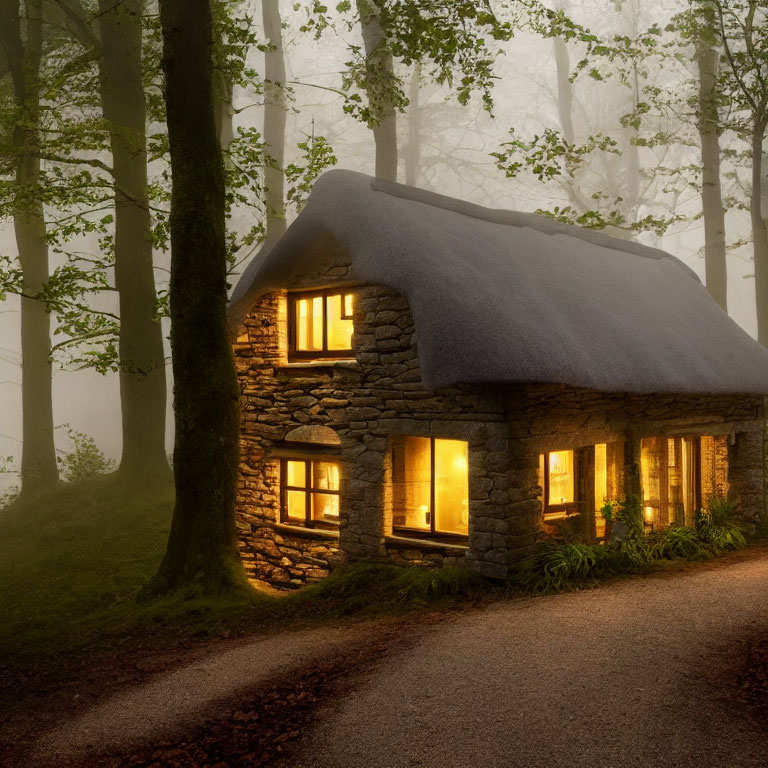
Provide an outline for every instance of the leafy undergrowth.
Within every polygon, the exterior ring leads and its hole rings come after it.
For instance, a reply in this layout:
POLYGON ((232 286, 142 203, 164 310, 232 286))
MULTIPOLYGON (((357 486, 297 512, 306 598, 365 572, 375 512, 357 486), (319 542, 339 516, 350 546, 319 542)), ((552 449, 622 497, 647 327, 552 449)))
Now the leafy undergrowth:
POLYGON ((738 524, 729 520, 720 522, 709 515, 702 517, 695 528, 684 526, 673 526, 649 535, 631 533, 623 540, 600 544, 558 543, 551 541, 539 543, 532 557, 520 563, 515 570, 510 582, 511 588, 534 594, 550 594, 571 589, 614 576, 629 575, 654 570, 665 561, 686 560, 690 561, 703 560, 747 547, 747 540, 738 524))

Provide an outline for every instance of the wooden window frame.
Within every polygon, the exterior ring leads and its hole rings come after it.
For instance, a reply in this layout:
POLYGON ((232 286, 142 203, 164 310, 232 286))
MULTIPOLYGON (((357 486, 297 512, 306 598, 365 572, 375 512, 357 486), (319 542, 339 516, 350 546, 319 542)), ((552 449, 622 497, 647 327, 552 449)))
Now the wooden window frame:
POLYGON ((312 468, 313 463, 332 463, 340 467, 340 463, 337 457, 317 456, 303 457, 281 457, 280 462, 280 523, 310 528, 329 529, 333 530, 339 527, 339 521, 319 520, 312 519, 312 495, 317 494, 324 494, 338 497, 340 509, 341 494, 340 490, 317 489, 312 486, 313 479, 312 468), (303 521, 288 515, 287 495, 288 491, 298 491, 305 494, 305 516, 303 521), (306 487, 291 486, 287 485, 287 465, 289 461, 305 463, 305 476, 307 483, 306 487))
MULTIPOLYGON (((468 534, 437 531, 435 525, 436 516, 435 511, 435 439, 454 439, 452 438, 439 438, 414 435, 405 435, 402 437, 417 437, 430 440, 430 530, 393 525, 393 534, 406 536, 412 538, 422 538, 434 541, 448 540, 449 542, 468 541, 468 534)), ((393 468, 392 477, 392 483, 396 482, 393 468)), ((469 467, 467 471, 469 476, 469 467)))
POLYGON ((550 519, 559 519, 564 513, 566 517, 580 513, 583 505, 577 497, 579 492, 580 480, 579 474, 577 470, 577 451, 574 449, 560 449, 563 451, 570 451, 572 455, 573 489, 574 499, 572 502, 553 504, 549 504, 550 479, 550 472, 549 468, 550 460, 550 453, 562 451, 548 451, 544 452, 544 496, 543 515, 545 522, 548 515, 550 519))
MULTIPOLYGON (((696 511, 702 508, 703 502, 703 495, 701 469, 701 436, 688 434, 655 434, 646 437, 663 441, 663 449, 661 449, 660 474, 659 480, 660 496, 658 500, 658 507, 660 514, 665 515, 668 522, 660 526, 662 527, 672 526, 676 523, 670 522, 671 514, 671 504, 669 500, 669 460, 668 439, 686 439, 691 441, 692 462, 693 504, 693 514, 695 518, 696 511)), ((655 499, 646 498, 646 490, 641 484, 641 498, 644 508, 646 501, 655 501, 655 499)), ((653 528, 653 524, 646 524, 647 527, 653 528)), ((651 507, 656 508, 652 503, 651 507)))
POLYGON ((354 348, 339 350, 328 350, 328 325, 327 321, 328 313, 327 300, 329 296, 339 295, 342 297, 341 304, 341 320, 351 320, 353 316, 345 311, 344 297, 352 292, 343 288, 330 288, 305 291, 292 291, 288 293, 288 351, 289 361, 324 359, 347 359, 354 358, 354 348), (323 300, 322 333, 322 350, 297 350, 297 331, 296 308, 297 301, 304 299, 313 299, 321 296, 323 300))

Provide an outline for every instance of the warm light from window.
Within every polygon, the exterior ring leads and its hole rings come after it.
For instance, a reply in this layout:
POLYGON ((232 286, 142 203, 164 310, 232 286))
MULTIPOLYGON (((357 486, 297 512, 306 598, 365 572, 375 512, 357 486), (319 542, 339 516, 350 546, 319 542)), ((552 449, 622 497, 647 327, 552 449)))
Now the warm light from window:
POLYGON ((468 530, 468 443, 463 441, 435 439, 434 451, 435 515, 436 513, 435 526, 436 531, 467 534, 468 530))
POLYGON ((573 451, 555 451, 549 453, 549 494, 548 505, 573 503, 574 497, 573 451))
POLYGON ((282 482, 284 489, 284 514, 289 520, 308 524, 312 521, 339 523, 340 483, 339 463, 331 461, 287 460, 284 463, 284 476, 282 482))
POLYGON ((327 295, 327 324, 328 350, 346 350, 351 349, 351 340, 353 331, 352 312, 352 294, 340 295, 327 295))
POLYGON ((323 347, 323 296, 299 299, 296 303, 296 325, 297 331, 296 344, 297 350, 308 351, 321 351, 323 347))
POLYGON ((398 438, 393 447, 393 526, 425 531, 466 535, 468 531, 469 492, 468 487, 468 443, 462 441, 411 437, 398 438))
POLYGON ((305 352, 327 352, 351 350, 353 327, 352 315, 353 309, 353 294, 339 293, 297 298, 295 304, 295 320, 296 328, 295 337, 296 351, 305 352))

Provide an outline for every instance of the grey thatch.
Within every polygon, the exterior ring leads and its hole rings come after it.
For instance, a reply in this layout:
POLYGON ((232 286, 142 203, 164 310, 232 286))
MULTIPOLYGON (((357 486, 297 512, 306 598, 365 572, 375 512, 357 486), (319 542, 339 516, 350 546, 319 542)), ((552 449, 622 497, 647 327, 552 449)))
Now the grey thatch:
POLYGON ((665 252, 553 221, 538 215, 488 209, 425 191, 372 179, 359 173, 334 170, 319 178, 304 209, 275 247, 262 250, 249 265, 233 292, 229 315, 235 325, 263 293, 286 286, 293 273, 311 271, 313 262, 349 258, 361 282, 388 286, 407 297, 414 316, 423 381, 433 389, 459 382, 540 382, 559 383, 605 391, 768 394, 768 350, 751 338, 721 310, 689 267, 665 252))

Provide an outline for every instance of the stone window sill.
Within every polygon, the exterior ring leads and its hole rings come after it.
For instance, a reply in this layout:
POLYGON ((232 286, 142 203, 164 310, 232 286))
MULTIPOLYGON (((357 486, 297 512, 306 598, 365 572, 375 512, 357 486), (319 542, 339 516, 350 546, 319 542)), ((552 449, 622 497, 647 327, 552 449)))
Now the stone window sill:
POLYGON ((277 372, 284 370, 289 371, 306 369, 329 368, 343 368, 351 370, 359 370, 359 364, 355 358, 347 359, 319 359, 304 361, 296 361, 284 363, 276 367, 277 372))
POLYGON ((384 537, 386 544, 412 549, 423 549, 447 551, 465 553, 469 548, 468 543, 464 544, 441 542, 437 542, 429 539, 402 537, 404 536, 388 535, 384 537))
POLYGON ((274 525, 275 532, 282 533, 315 539, 332 540, 339 540, 339 531, 331 529, 313 528, 276 522, 274 525))

